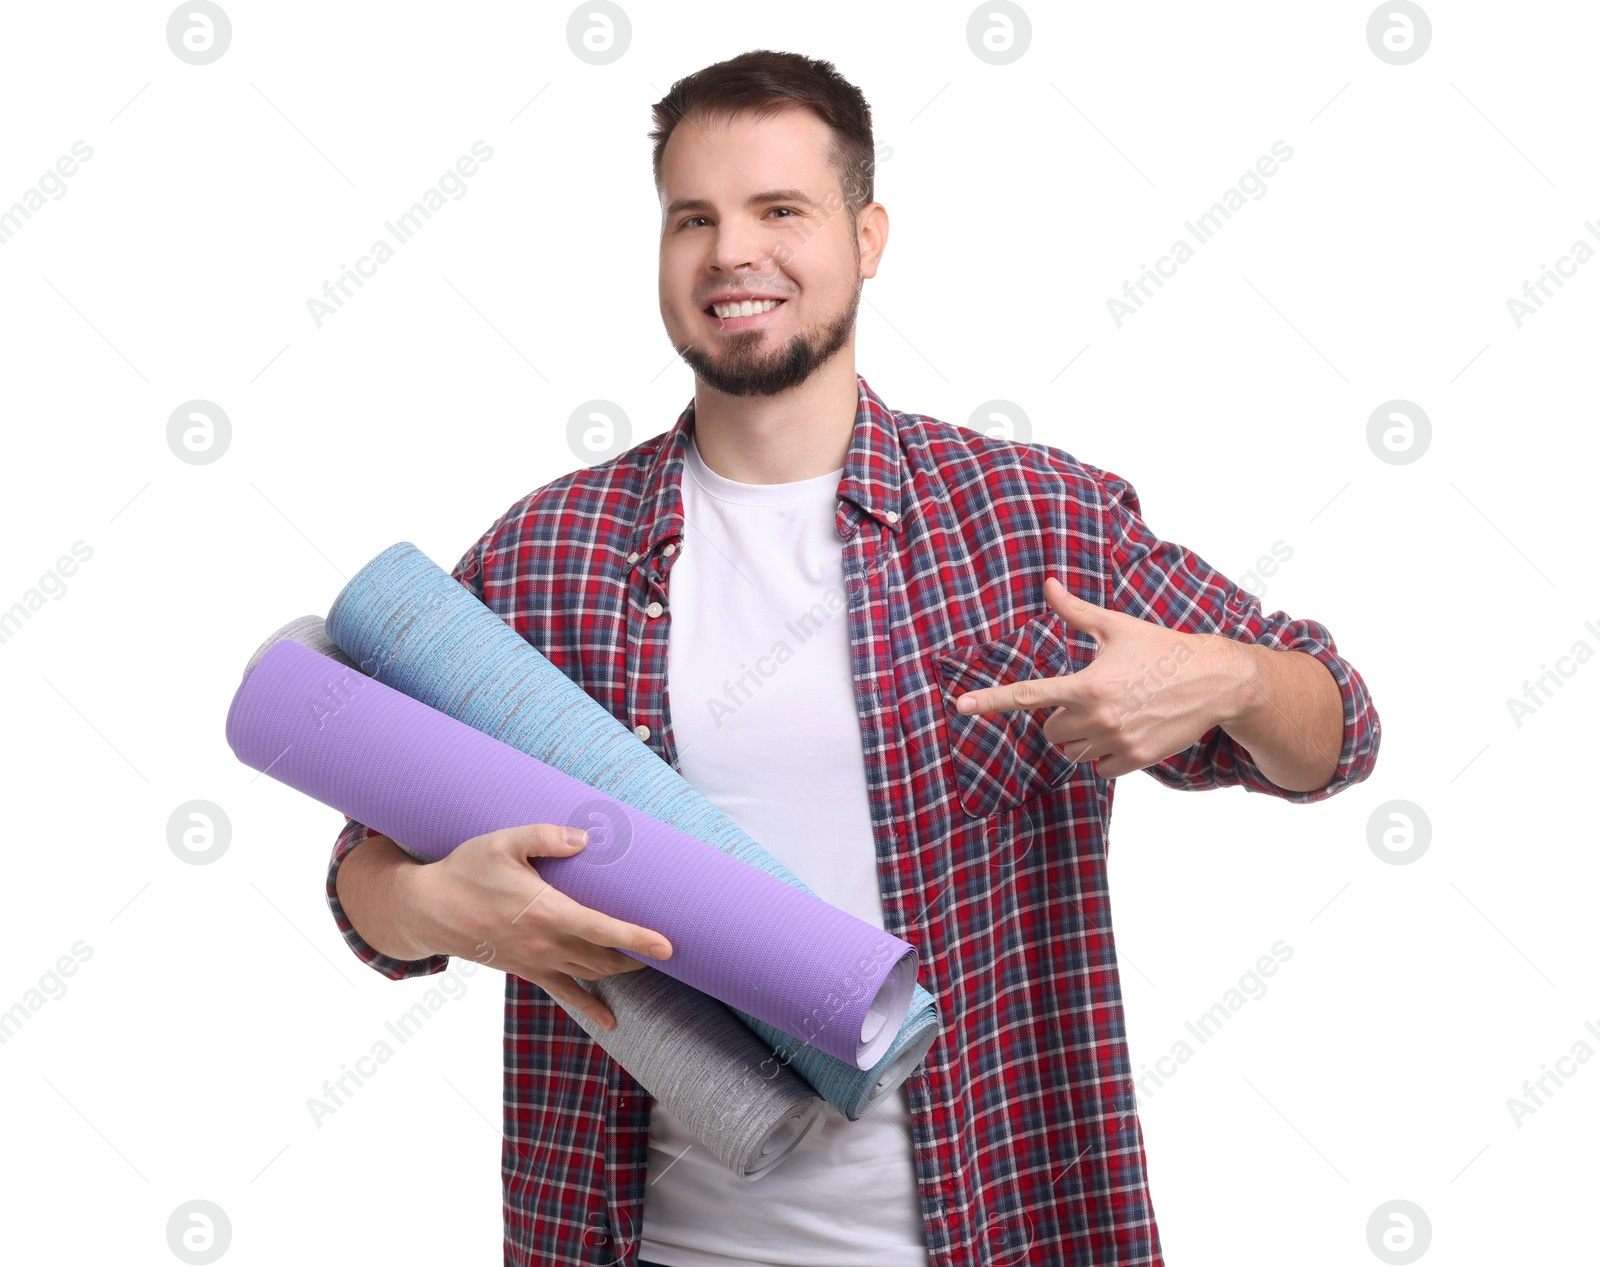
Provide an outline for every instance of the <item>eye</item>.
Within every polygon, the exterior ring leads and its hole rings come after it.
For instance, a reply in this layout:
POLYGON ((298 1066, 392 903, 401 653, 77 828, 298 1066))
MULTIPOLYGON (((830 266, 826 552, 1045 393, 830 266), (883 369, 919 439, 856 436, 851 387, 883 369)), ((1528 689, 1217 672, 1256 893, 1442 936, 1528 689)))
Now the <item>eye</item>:
MULTIPOLYGON (((800 213, 794 208, 788 207, 774 207, 769 210, 768 214, 779 211, 789 213, 785 218, 792 218, 800 213)), ((703 216, 692 216, 687 218, 680 223, 680 228, 691 228, 696 221, 702 221, 707 218, 703 216)))

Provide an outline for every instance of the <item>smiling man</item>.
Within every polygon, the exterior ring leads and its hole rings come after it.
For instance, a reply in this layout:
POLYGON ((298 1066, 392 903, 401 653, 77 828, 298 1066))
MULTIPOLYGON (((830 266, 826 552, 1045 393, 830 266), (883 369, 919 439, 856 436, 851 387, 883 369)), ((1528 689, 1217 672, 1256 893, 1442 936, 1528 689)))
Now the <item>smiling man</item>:
POLYGON ((1366 779, 1379 751, 1380 723, 1364 683, 1320 623, 1272 612, 1189 549, 1155 536, 1128 481, 1049 445, 1008 442, 885 404, 855 369, 856 308, 888 245, 888 211, 873 199, 873 141, 868 103, 827 61, 757 50, 685 77, 655 106, 654 165, 661 205, 659 303, 668 338, 694 374, 694 397, 665 433, 529 493, 497 519, 455 567, 462 582, 825 899, 915 944, 943 1026, 921 1069, 858 1122, 831 1111, 786 1161, 754 1185, 733 1177, 553 1002, 558 998, 605 1023, 610 1014, 571 979, 643 967, 610 947, 645 950, 654 935, 547 897, 532 856, 558 847, 533 835, 480 837, 427 867, 355 821, 336 841, 326 891, 340 929, 361 959, 393 979, 441 971, 451 955, 483 952, 507 971, 504 1185, 507 1264, 660 1264, 676 1267, 964 1267, 970 1264, 1161 1264, 1123 1018, 1105 865, 1115 778, 1139 770, 1176 789, 1235 787, 1307 804, 1366 779))

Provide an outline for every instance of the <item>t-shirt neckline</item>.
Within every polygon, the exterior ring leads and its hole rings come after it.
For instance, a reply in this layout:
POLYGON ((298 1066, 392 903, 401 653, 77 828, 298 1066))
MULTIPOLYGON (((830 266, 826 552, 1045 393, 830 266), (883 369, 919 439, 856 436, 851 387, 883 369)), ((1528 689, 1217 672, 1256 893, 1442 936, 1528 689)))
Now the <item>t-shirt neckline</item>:
POLYGON ((721 501, 747 505, 780 506, 812 501, 823 495, 835 492, 845 470, 843 466, 834 471, 801 480, 769 484, 754 484, 732 480, 715 472, 705 464, 692 432, 685 450, 685 473, 709 496, 721 501))

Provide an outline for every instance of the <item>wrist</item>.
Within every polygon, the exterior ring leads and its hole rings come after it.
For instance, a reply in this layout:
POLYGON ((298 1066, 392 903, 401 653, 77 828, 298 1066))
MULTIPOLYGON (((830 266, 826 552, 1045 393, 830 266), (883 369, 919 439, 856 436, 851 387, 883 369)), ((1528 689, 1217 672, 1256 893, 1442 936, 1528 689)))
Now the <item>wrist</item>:
POLYGON ((432 916, 434 908, 430 895, 432 884, 438 877, 431 864, 421 863, 402 851, 403 857, 395 861, 389 874, 392 908, 395 913, 395 929, 405 942, 403 959, 415 960, 446 953, 440 946, 440 933, 432 916))
POLYGON ((1225 685, 1217 701, 1216 723, 1238 739, 1237 731, 1246 729, 1261 706, 1266 694, 1266 672, 1263 660, 1263 648, 1255 644, 1237 641, 1222 635, 1211 635, 1213 648, 1222 658, 1225 685))

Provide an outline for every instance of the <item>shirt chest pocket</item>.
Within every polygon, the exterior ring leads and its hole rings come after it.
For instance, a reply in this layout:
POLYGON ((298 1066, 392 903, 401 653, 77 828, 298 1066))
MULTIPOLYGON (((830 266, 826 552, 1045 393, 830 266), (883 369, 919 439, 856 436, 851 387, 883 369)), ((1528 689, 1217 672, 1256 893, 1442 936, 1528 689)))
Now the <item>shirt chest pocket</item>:
MULTIPOLYGON (((963 692, 1035 678, 1064 676, 1088 666, 1094 652, 1083 649, 1053 611, 1040 614, 997 638, 962 644, 934 653, 933 664, 942 687, 951 771, 959 803, 969 816, 978 817, 1004 812, 1064 784, 1079 764, 1068 758, 1067 749, 1046 738, 1042 729, 1053 707, 969 715, 956 710, 956 701, 963 692)), ((1093 640, 1082 634, 1083 642, 1092 649, 1093 640)))

